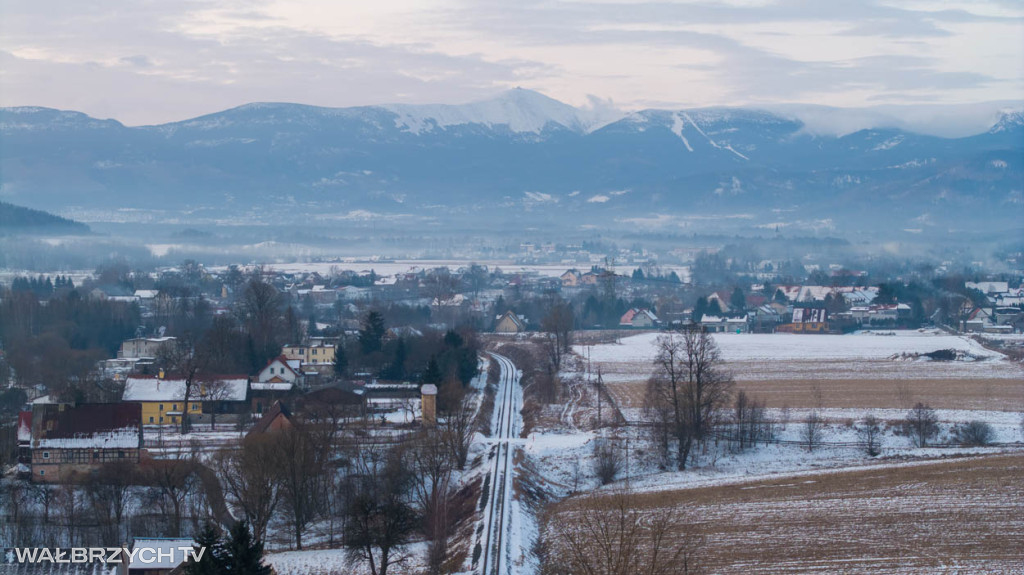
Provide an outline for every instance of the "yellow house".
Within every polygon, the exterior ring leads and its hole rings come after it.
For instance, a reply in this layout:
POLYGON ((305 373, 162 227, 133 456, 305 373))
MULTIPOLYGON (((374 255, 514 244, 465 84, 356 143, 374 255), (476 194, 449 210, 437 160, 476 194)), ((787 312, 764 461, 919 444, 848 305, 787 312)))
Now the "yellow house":
POLYGON ((299 360, 304 364, 333 364, 335 359, 335 347, 331 344, 317 344, 315 345, 287 345, 282 348, 282 353, 288 360, 299 360))
MULTIPOLYGON (((122 401, 140 403, 142 407, 142 425, 176 425, 180 423, 187 406, 184 399, 186 384, 185 379, 144 377, 133 376, 126 380, 122 401)), ((248 390, 248 378, 230 377, 222 377, 212 379, 194 380, 187 408, 190 415, 208 412, 213 404, 229 401, 246 401, 248 390)))
POLYGON ((523 319, 511 311, 507 311, 504 315, 498 316, 494 330, 497 333, 519 333, 525 330, 525 323, 523 319))

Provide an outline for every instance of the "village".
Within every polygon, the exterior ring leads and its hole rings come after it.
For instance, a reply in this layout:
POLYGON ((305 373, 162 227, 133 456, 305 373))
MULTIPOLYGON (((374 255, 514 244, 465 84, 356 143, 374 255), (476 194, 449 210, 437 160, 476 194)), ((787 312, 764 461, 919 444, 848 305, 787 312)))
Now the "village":
MULTIPOLYGON (((2 292, 2 442, 5 455, 0 532, 7 547, 37 546, 43 541, 113 546, 130 539, 157 546, 191 545, 209 522, 227 526, 244 517, 283 575, 302 549, 346 549, 345 566, 402 547, 413 563, 452 572, 476 569, 479 557, 466 534, 478 519, 472 504, 486 492, 484 466, 492 430, 501 356, 524 377, 523 421, 539 435, 585 432, 586 462, 600 457, 589 442, 647 441, 607 428, 644 420, 636 389, 656 368, 648 354, 658 336, 683 333, 715 334, 739 382, 745 383, 746 345, 844 348, 859 334, 923 333, 976 339, 983 348, 913 348, 910 356, 940 360, 1005 357, 1019 363, 1024 347, 1024 297, 1019 278, 984 279, 938 273, 880 279, 836 265, 829 273, 766 262, 742 274, 713 253, 699 253, 689 267, 661 268, 648 262, 628 272, 609 258, 584 270, 473 265, 419 267, 379 274, 375 269, 346 269, 344 264, 300 266, 232 266, 209 269, 193 261, 147 274, 114 264, 77 281, 63 275, 15 278, 2 292), (419 476, 434 453, 433 475, 400 488, 419 518, 433 518, 442 506, 448 519, 443 527, 412 521, 396 541, 359 547, 347 525, 357 523, 346 495, 389 496, 360 486, 361 478, 380 476, 394 457, 419 476), (302 482, 268 471, 267 467, 303 474, 302 482)), ((656 472, 659 464, 639 460, 619 465, 607 480, 656 472)), ((570 481, 561 447, 550 456, 563 461, 541 475, 570 481)), ((179 573, 181 564, 158 570, 131 567, 128 573, 179 573)), ((1000 427, 1001 444, 1019 442, 1000 427)), ((577 452, 574 483, 581 482, 577 452)), ((564 497, 577 490, 553 489, 564 497)))

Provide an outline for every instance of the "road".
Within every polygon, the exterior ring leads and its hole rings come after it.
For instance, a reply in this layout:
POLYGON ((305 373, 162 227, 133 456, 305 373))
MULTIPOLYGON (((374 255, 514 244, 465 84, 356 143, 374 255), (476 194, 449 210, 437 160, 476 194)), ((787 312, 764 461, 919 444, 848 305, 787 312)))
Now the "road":
POLYGON ((515 573, 513 569, 513 558, 522 554, 521 543, 514 540, 517 535, 512 515, 519 508, 513 501, 514 452, 517 436, 522 427, 519 382, 519 374, 511 360, 503 356, 491 353, 492 358, 500 365, 501 373, 495 400, 490 441, 492 445, 489 455, 489 470, 485 482, 487 489, 483 516, 484 528, 480 531, 481 560, 477 566, 477 572, 483 575, 511 575, 515 573))

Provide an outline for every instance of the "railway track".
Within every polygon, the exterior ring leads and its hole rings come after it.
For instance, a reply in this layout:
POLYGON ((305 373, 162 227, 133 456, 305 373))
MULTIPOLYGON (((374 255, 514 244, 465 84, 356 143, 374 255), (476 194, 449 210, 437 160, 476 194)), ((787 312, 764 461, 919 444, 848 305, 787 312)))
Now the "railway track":
POLYGON ((501 374, 492 423, 492 433, 491 468, 489 472, 489 487, 484 514, 485 527, 482 531, 481 549, 482 555, 477 572, 483 575, 508 575, 513 573, 511 566, 512 544, 510 534, 513 491, 512 487, 514 466, 513 458, 514 448, 513 442, 521 426, 520 418, 519 394, 515 392, 518 384, 518 374, 513 363, 506 357, 491 352, 492 357, 501 367, 501 374))

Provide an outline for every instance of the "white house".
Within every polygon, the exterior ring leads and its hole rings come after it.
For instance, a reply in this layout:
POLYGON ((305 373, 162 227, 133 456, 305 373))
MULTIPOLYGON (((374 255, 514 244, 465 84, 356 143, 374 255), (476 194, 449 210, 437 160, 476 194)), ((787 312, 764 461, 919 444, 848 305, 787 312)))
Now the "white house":
POLYGON ((282 355, 271 360, 259 373, 257 377, 257 382, 262 383, 295 383, 300 376, 299 372, 301 361, 296 359, 288 359, 282 355))

